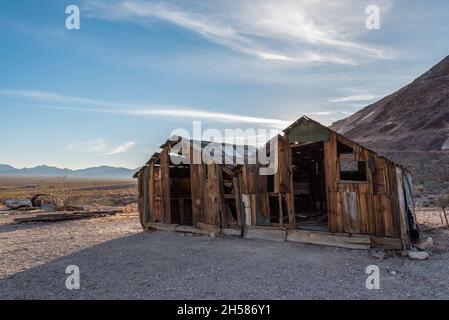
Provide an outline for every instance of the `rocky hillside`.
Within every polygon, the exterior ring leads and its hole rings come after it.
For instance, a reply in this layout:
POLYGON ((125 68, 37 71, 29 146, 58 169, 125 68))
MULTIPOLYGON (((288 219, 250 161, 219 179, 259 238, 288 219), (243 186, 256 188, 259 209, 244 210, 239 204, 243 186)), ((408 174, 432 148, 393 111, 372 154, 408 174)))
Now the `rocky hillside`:
POLYGON ((425 194, 437 194, 449 189, 449 56, 408 85, 390 95, 350 116, 333 124, 331 128, 368 147, 373 149, 406 166, 414 173, 415 183, 423 185, 425 194))

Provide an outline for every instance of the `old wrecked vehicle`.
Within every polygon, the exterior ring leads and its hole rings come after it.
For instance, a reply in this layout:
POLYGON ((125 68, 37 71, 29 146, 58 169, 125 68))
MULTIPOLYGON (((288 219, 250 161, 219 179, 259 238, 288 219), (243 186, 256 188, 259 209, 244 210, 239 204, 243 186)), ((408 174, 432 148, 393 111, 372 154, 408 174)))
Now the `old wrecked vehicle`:
POLYGON ((42 200, 46 197, 50 196, 51 195, 43 194, 38 194, 31 197, 33 198, 27 199, 18 199, 4 200, 3 202, 6 207, 10 209, 18 210, 22 209, 23 210, 40 209, 44 201, 42 200))

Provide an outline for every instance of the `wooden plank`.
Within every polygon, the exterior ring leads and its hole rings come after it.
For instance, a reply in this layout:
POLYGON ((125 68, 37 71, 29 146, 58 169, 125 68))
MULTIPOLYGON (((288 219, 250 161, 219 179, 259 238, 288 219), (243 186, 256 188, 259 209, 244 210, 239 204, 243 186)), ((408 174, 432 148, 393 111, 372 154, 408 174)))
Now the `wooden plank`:
POLYGON ((142 219, 143 216, 144 200, 143 178, 143 174, 144 173, 140 172, 138 174, 138 209, 139 215, 142 219))
POLYGON ((257 225, 257 203, 256 194, 251 194, 249 195, 250 203, 251 217, 252 225, 257 225))
POLYGON ((287 241, 299 242, 304 243, 331 246, 351 249, 355 249, 366 250, 370 249, 371 239, 369 236, 363 237, 360 236, 354 237, 339 236, 331 233, 323 233, 310 231, 300 230, 287 230, 287 241))
POLYGON ((215 235, 217 235, 221 233, 221 229, 219 225, 215 225, 204 223, 198 223, 197 226, 199 229, 204 230, 215 235))
POLYGON ((238 178, 239 177, 235 176, 233 178, 233 186, 235 199, 237 216, 237 222, 239 226, 242 226, 243 225, 242 220, 241 203, 240 190, 238 178))
POLYGON ((368 193, 359 193, 358 196, 358 204, 359 220, 359 224, 358 228, 359 228, 361 234, 370 234, 369 231, 369 216, 368 199, 369 195, 366 194, 368 193))
POLYGON ((290 150, 290 145, 287 137, 283 137, 279 136, 278 143, 278 169, 276 174, 279 178, 278 179, 279 187, 278 189, 280 193, 293 193, 292 184, 292 174, 290 150))
POLYGON ((201 221, 202 211, 202 194, 203 186, 201 177, 202 173, 202 164, 191 164, 190 167, 191 185, 192 207, 192 214, 193 226, 197 225, 197 223, 201 221))
POLYGON ((148 200, 149 218, 149 222, 155 222, 155 212, 154 194, 155 196, 154 187, 154 165, 152 162, 149 167, 149 176, 148 187, 149 188, 144 191, 147 192, 148 190, 148 200))
POLYGON ((263 175, 259 175, 255 178, 258 180, 257 185, 257 196, 256 194, 257 202, 257 224, 263 226, 270 226, 271 224, 270 219, 269 202, 267 190, 267 176, 263 175))
POLYGON ((312 142, 324 141, 328 141, 330 133, 331 133, 329 129, 323 126, 313 122, 309 121, 303 121, 297 125, 288 132, 288 135, 292 143, 304 144, 312 142))
POLYGON ((147 226, 150 229, 152 229, 166 231, 176 231, 176 227, 178 227, 178 225, 176 224, 155 223, 148 223, 147 226))
POLYGON ((383 214, 381 196, 379 195, 373 195, 373 205, 375 217, 375 235, 378 236, 385 236, 384 223, 383 218, 384 218, 383 214))
POLYGON ((191 226, 176 225, 175 227, 175 231, 178 232, 188 233, 205 235, 209 235, 212 233, 209 231, 205 230, 191 226))
POLYGON ((172 221, 171 217, 170 196, 170 191, 169 160, 169 151, 170 147, 168 145, 161 153, 160 159, 161 171, 161 178, 162 194, 164 209, 164 217, 163 221, 167 224, 171 224, 172 221))
POLYGON ((398 198, 400 218, 400 223, 401 237, 403 249, 409 249, 410 245, 410 240, 408 236, 408 223, 406 205, 403 187, 403 180, 402 171, 400 168, 396 168, 396 177, 398 194, 398 198))
POLYGON ((242 201, 244 205, 244 214, 245 218, 244 221, 244 225, 252 225, 251 211, 251 207, 250 198, 248 194, 242 194, 242 201))
POLYGON ((380 247, 384 249, 391 250, 402 250, 402 244, 401 240, 397 238, 393 238, 381 237, 372 236, 371 239, 371 246, 374 247, 380 247))
POLYGON ((289 228, 292 229, 296 228, 296 220, 294 200, 294 195, 293 180, 292 157, 292 149, 290 145, 290 140, 288 135, 284 139, 284 143, 287 147, 286 157, 286 163, 288 170, 288 177, 289 189, 288 187, 289 192, 283 197, 285 197, 287 213, 289 224, 289 228))
POLYGON ((217 172, 217 181, 219 189, 219 192, 221 199, 220 198, 221 206, 219 207, 220 215, 220 224, 221 228, 226 228, 227 226, 227 206, 225 201, 224 200, 224 195, 223 174, 223 165, 218 165, 216 166, 217 172))
POLYGON ((400 238, 401 236, 401 221, 399 205, 399 198, 398 191, 396 187, 397 183, 396 182, 396 170, 393 164, 389 163, 387 169, 388 189, 391 195, 391 205, 392 215, 394 234, 395 237, 400 238))
POLYGON ((340 232, 344 231, 343 224, 341 220, 342 216, 339 200, 339 194, 337 191, 338 171, 337 170, 337 152, 336 137, 334 133, 330 134, 329 141, 324 143, 324 162, 325 180, 327 196, 328 220, 328 227, 331 232, 340 232))
POLYGON ((242 236, 242 231, 241 229, 231 228, 226 228, 221 230, 223 235, 232 236, 242 236))
POLYGON ((148 216, 149 218, 149 197, 152 197, 152 195, 149 191, 148 184, 149 186, 149 179, 151 178, 148 167, 145 167, 144 171, 143 172, 143 188, 144 192, 143 207, 143 215, 141 220, 143 225, 144 225, 149 222, 148 216))
POLYGON ((387 237, 392 237, 394 236, 393 219, 391 203, 391 199, 385 195, 381 195, 380 197, 383 214, 384 230, 386 238, 387 237))
POLYGON ((55 222, 68 220, 83 219, 101 217, 118 214, 122 211, 119 210, 112 210, 108 211, 100 211, 86 212, 82 211, 80 212, 60 213, 44 214, 28 217, 16 218, 12 221, 15 223, 41 222, 55 222))
POLYGON ((205 201, 206 205, 203 211, 205 218, 203 221, 205 223, 219 226, 221 220, 220 216, 222 208, 222 199, 220 190, 219 177, 219 166, 215 164, 211 164, 209 165, 205 165, 205 168, 207 168, 206 191, 207 195, 205 201))
POLYGON ((360 233, 359 227, 358 212, 358 194, 355 192, 344 192, 343 197, 344 211, 346 220, 345 223, 345 231, 351 233, 360 233))
POLYGON ((373 194, 367 194, 366 198, 368 211, 367 230, 367 234, 374 235, 376 234, 376 225, 375 210, 374 205, 373 194))
POLYGON ((161 171, 160 167, 155 166, 154 169, 154 203, 154 216, 155 222, 163 223, 164 221, 165 209, 164 211, 163 193, 162 186, 161 171))
POLYGON ((285 241, 286 237, 286 231, 285 229, 273 228, 269 227, 251 226, 247 226, 245 232, 245 238, 252 239, 258 239, 274 241, 282 242, 285 241))

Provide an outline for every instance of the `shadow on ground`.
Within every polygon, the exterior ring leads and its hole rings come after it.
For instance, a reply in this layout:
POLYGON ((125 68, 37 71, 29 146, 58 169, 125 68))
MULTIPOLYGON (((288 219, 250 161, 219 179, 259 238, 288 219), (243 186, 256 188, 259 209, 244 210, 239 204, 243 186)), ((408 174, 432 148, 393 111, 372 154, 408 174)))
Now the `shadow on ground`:
POLYGON ((368 251, 362 251, 289 243, 283 243, 235 238, 213 238, 202 236, 191 236, 159 231, 145 232, 99 244, 72 254, 0 280, 0 299, 338 299, 449 298, 448 254, 435 255, 430 261, 415 261, 397 257, 379 261, 371 256, 368 251), (65 286, 66 277, 65 270, 68 265, 78 265, 81 275, 81 290, 68 290, 65 286), (380 267, 380 290, 367 290, 365 268, 372 263, 380 267))
POLYGON ((30 229, 38 227, 42 227, 44 225, 41 223, 36 223, 38 222, 34 223, 27 223, 22 224, 12 223, 0 225, 0 234, 3 233, 14 232, 14 231, 30 229))

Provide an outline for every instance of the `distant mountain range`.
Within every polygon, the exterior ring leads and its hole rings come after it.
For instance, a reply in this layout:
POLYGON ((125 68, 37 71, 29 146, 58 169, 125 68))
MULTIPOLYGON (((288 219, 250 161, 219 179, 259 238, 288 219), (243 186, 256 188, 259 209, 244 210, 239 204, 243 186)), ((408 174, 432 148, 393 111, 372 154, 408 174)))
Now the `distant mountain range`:
POLYGON ((74 170, 65 168, 65 169, 45 165, 29 168, 17 169, 10 165, 0 164, 0 176, 12 176, 57 177, 61 177, 65 176, 69 177, 88 178, 98 178, 121 179, 131 179, 133 175, 138 169, 131 169, 119 167, 104 166, 94 167, 84 169, 74 170))

